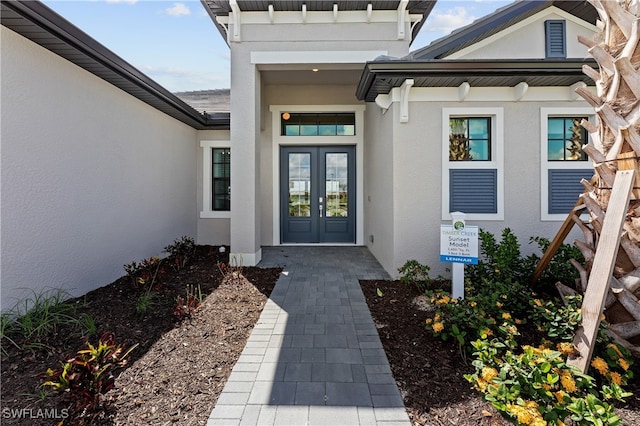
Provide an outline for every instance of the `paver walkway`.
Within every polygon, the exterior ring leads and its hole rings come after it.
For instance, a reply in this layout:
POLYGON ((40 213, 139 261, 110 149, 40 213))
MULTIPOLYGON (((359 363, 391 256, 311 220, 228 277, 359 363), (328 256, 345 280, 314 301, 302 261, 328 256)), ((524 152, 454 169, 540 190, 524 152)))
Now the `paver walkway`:
POLYGON ((388 279, 388 275, 365 247, 263 247, 261 267, 282 266, 284 269, 265 307, 208 420, 208 425, 355 425, 406 426, 410 423, 359 283, 357 279, 388 279))

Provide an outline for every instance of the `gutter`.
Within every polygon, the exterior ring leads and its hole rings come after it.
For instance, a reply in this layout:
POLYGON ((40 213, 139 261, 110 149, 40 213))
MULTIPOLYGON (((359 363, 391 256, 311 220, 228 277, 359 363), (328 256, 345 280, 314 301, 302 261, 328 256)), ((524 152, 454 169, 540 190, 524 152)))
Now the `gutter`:
MULTIPOLYGON (((28 27, 20 25, 13 29, 3 18, 10 19, 3 14, 2 24, 56 54, 70 61, 136 97, 140 98, 117 84, 109 74, 109 71, 124 79, 155 98, 166 106, 175 111, 175 115, 167 114, 197 129, 206 129, 212 126, 206 117, 182 101, 170 92, 75 26, 39 1, 2 1, 2 8, 8 8, 77 52, 104 67, 106 72, 94 69, 89 65, 83 65, 65 56, 64 48, 57 51, 48 46, 47 39, 42 39, 36 34, 30 33, 28 27)), ((141 99, 155 108, 165 113, 158 106, 141 99)))

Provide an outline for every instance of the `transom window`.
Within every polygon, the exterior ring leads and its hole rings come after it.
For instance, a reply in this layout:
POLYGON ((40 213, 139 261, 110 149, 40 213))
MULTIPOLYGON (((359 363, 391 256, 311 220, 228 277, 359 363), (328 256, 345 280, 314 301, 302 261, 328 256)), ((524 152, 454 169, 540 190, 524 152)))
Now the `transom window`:
POLYGON ((549 161, 587 161, 587 156, 582 150, 582 146, 587 143, 587 135, 585 130, 580 124, 583 117, 578 118, 574 117, 549 117, 547 129, 547 153, 549 161))
POLYGON ((212 148, 212 211, 230 211, 230 148, 212 148))
POLYGON ((449 161, 491 161, 491 119, 488 117, 451 117, 449 120, 449 161))
POLYGON ((285 112, 281 114, 281 136, 355 136, 355 113, 293 113, 285 112))

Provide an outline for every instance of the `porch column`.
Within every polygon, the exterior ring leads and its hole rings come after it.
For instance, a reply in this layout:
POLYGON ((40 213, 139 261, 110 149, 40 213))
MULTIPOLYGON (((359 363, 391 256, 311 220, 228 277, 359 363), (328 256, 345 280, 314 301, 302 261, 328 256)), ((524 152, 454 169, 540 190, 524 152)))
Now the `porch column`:
MULTIPOLYGON (((259 142, 260 122, 260 75, 255 65, 250 64, 249 60, 244 60, 241 66, 232 67, 231 82, 231 117, 230 121, 231 147, 231 213, 230 226, 231 256, 235 256, 237 262, 245 266, 254 266, 261 260, 260 233, 260 193, 259 189, 260 161, 260 146, 259 142)), ((232 64, 239 63, 238 58, 234 58, 232 48, 232 64)))

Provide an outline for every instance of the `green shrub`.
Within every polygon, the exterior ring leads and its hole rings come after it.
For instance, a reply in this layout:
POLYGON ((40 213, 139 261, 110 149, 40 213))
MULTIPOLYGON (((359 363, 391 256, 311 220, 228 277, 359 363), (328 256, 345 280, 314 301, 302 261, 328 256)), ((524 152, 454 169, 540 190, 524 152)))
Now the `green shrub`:
POLYGON ((421 291, 425 291, 430 281, 429 273, 430 269, 429 265, 424 265, 413 259, 407 261, 398 271, 400 274, 400 281, 405 284, 415 286, 421 291))
MULTIPOLYGON (((584 257, 578 248, 573 245, 562 243, 543 272, 539 280, 540 286, 549 290, 554 290, 555 283, 559 281, 564 284, 575 289, 575 282, 579 277, 579 273, 571 264, 568 260, 573 259, 584 265, 584 257)), ((530 237, 530 243, 536 243, 542 254, 549 248, 551 241, 545 238, 539 237, 530 237)), ((539 260, 537 256, 531 256, 536 263, 539 260)))
POLYGON ((525 346, 517 353, 498 339, 479 339, 473 343, 476 358, 473 362, 476 372, 464 376, 499 412, 520 425, 562 425, 568 416, 578 425, 617 425, 621 421, 614 413, 614 407, 605 401, 614 399, 621 400, 631 394, 623 391, 619 384, 604 385, 599 389, 594 379, 566 363, 566 354, 543 347, 537 348, 525 346))
POLYGON ((182 238, 174 240, 174 242, 164 248, 164 251, 170 255, 170 264, 175 270, 179 270, 185 267, 187 263, 195 253, 196 247, 195 241, 192 237, 184 236, 182 238))
MULTIPOLYGON (((602 320, 588 376, 567 365, 567 358, 576 352, 572 342, 576 329, 580 325, 582 296, 565 297, 566 306, 559 298, 545 300, 522 283, 529 283, 530 275, 537 260, 535 255, 521 260, 517 238, 506 228, 499 243, 490 233, 480 232, 483 260, 475 267, 469 268, 471 277, 466 284, 467 297, 463 300, 453 299, 444 291, 427 292, 435 308, 434 316, 427 319, 427 326, 434 334, 457 343, 463 356, 473 351, 475 372, 465 376, 499 412, 517 424, 560 424, 569 417, 576 425, 599 424, 615 425, 620 421, 613 411, 612 400, 621 400, 630 394, 621 388, 632 378, 630 353, 624 348, 611 342, 606 333, 607 323, 602 320), (533 323, 528 327, 523 327, 527 319, 533 323), (533 342, 542 342, 537 348, 533 342)), ((574 257, 576 253, 567 246, 563 246, 549 268, 569 280, 575 275, 568 266, 558 264, 574 257)), ((545 250, 548 240, 533 238, 545 250)))
POLYGON ((517 238, 508 227, 502 231, 501 241, 496 240, 495 236, 489 232, 479 229, 480 249, 480 255, 477 265, 465 265, 465 274, 468 280, 474 283, 480 283, 485 278, 494 281, 507 283, 512 282, 529 282, 536 264, 537 256, 532 256, 522 259, 520 249, 520 244, 517 238))
POLYGON ((162 260, 158 256, 153 256, 147 259, 144 259, 138 263, 134 261, 124 265, 123 268, 131 279, 133 287, 141 287, 147 284, 151 286, 154 284, 158 275, 165 272, 161 269, 162 260))

